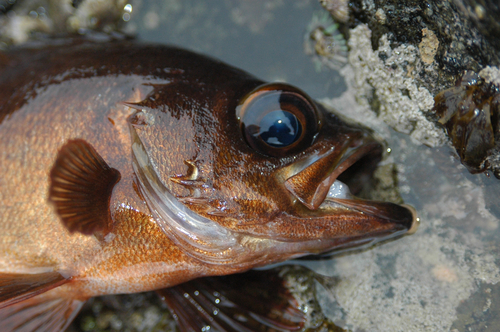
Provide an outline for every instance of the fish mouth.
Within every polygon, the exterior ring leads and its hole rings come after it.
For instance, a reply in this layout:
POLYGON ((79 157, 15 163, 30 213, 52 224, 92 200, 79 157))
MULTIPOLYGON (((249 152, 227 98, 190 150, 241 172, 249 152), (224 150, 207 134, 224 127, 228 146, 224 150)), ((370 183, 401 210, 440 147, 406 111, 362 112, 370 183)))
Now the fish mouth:
POLYGON ((369 191, 373 173, 382 157, 383 146, 368 134, 360 132, 351 136, 342 147, 337 146, 333 149, 323 149, 323 152, 316 153, 310 161, 302 162, 297 165, 292 165, 292 175, 285 180, 285 187, 297 201, 306 208, 305 213, 312 215, 318 212, 329 215, 358 214, 373 223, 381 223, 388 227, 380 227, 376 238, 385 239, 406 233, 410 234, 415 232, 418 226, 418 220, 415 210, 410 206, 364 199, 355 196, 365 191, 369 191))
POLYGON ((371 163, 377 152, 375 151, 365 152, 363 148, 348 158, 344 163, 351 166, 336 177, 329 189, 322 203, 318 208, 325 209, 336 204, 355 211, 395 223, 401 226, 410 233, 415 232, 417 227, 416 212, 413 207, 406 205, 401 205, 389 202, 385 202, 361 199, 355 196, 351 191, 358 192, 364 191, 360 182, 368 182, 372 172, 370 169, 372 165, 366 166, 366 163, 371 163))

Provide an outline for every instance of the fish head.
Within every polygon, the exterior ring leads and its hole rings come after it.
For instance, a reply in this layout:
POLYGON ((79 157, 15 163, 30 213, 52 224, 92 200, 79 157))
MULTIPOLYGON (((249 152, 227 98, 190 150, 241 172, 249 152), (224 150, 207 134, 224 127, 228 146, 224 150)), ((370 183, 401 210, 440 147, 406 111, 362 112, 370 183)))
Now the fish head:
POLYGON ((358 246, 403 234, 415 226, 415 214, 411 208, 395 204, 358 199, 353 195, 362 192, 382 154, 383 145, 374 138, 369 130, 347 123, 311 99, 307 94, 295 87, 281 83, 264 84, 254 79, 239 84, 228 79, 225 86, 211 87, 180 82, 157 86, 147 98, 139 103, 128 105, 138 110, 129 119, 132 136, 134 167, 141 193, 148 205, 153 217, 165 234, 189 255, 206 263, 224 265, 243 269, 277 262, 296 257, 358 246))

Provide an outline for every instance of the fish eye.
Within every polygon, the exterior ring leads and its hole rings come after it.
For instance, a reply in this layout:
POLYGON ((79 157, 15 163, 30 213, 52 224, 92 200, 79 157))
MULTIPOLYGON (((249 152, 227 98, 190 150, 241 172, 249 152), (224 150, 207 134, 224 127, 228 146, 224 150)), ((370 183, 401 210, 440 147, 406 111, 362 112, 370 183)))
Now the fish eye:
POLYGON ((261 85, 243 97, 235 111, 244 137, 249 146, 259 152, 272 157, 282 157, 288 154, 303 150, 312 144, 320 129, 320 115, 314 103, 304 92, 290 85, 281 83, 273 83, 261 85))

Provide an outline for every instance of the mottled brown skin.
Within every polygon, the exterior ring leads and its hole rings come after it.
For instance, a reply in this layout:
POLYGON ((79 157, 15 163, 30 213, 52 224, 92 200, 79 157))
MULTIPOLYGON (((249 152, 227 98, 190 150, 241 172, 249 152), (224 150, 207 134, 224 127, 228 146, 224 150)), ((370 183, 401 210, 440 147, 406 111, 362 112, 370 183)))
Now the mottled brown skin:
MULTIPOLYGON (((396 215, 394 220, 353 210, 336 212, 327 207, 310 210, 284 187, 285 180, 303 170, 313 155, 324 156, 334 147, 339 154, 334 160, 340 160, 356 145, 372 140, 364 130, 346 126, 334 116, 323 111, 322 129, 313 145, 302 151, 280 158, 266 156, 251 149, 242 136, 234 111, 242 97, 263 82, 243 72, 211 59, 170 47, 140 45, 125 41, 103 44, 67 41, 68 45, 44 46, 40 48, 12 50, 0 60, 0 225, 0 272, 19 273, 59 272, 72 281, 49 292, 53 296, 83 299, 102 294, 138 292, 171 286, 201 276, 229 274, 296 256, 294 252, 268 255, 265 259, 236 266, 203 263, 180 250, 158 227, 141 195, 132 165, 131 132, 132 127, 144 145, 164 185, 182 202, 201 215, 239 233, 288 242, 322 239, 315 248, 308 248, 305 252, 319 252, 407 230, 412 226, 411 213, 402 207, 388 208, 384 215, 396 215), (122 178, 114 188, 110 202, 112 225, 110 232, 99 236, 70 233, 61 222, 52 205, 48 203, 49 175, 61 147, 70 139, 81 139, 90 143, 109 166, 119 171, 122 178), (194 166, 200 171, 198 181, 184 181, 194 166), (138 110, 145 110, 150 118, 141 120, 138 110), (200 198, 192 199, 195 192, 200 198)), ((308 172, 300 173, 306 183, 301 191, 316 190, 326 176, 314 168, 325 169, 325 165, 318 163, 308 172)), ((381 146, 374 144, 376 162, 381 146)))

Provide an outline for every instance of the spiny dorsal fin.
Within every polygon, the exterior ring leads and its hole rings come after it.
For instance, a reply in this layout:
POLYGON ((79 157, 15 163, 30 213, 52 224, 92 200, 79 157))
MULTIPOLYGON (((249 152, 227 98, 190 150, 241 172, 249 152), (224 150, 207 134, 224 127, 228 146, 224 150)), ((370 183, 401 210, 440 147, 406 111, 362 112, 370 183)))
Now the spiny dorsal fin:
POLYGON ((0 309, 1 309, 35 296, 68 282, 69 281, 57 272, 45 272, 47 273, 31 274, 22 274, 0 273, 0 309))
POLYGON ((103 159, 90 144, 81 139, 74 139, 67 142, 60 150, 55 163, 50 173, 50 180, 49 199, 53 204, 63 223, 70 232, 78 232, 88 235, 99 233, 105 235, 111 230, 112 222, 109 206, 113 188, 120 178, 120 173, 115 169, 109 167, 103 159))
POLYGON ((203 331, 208 325, 211 331, 226 332, 288 331, 298 331, 303 329, 305 322, 305 314, 299 310, 297 301, 284 285, 284 281, 279 275, 277 270, 269 270, 267 271, 250 271, 246 273, 221 277, 211 277, 194 280, 174 287, 157 291, 168 305, 183 332, 203 331))
POLYGON ((1 309, 0 312, 1 332, 60 332, 64 331, 73 320, 85 302, 74 299, 68 299, 56 298, 43 294, 1 309))

